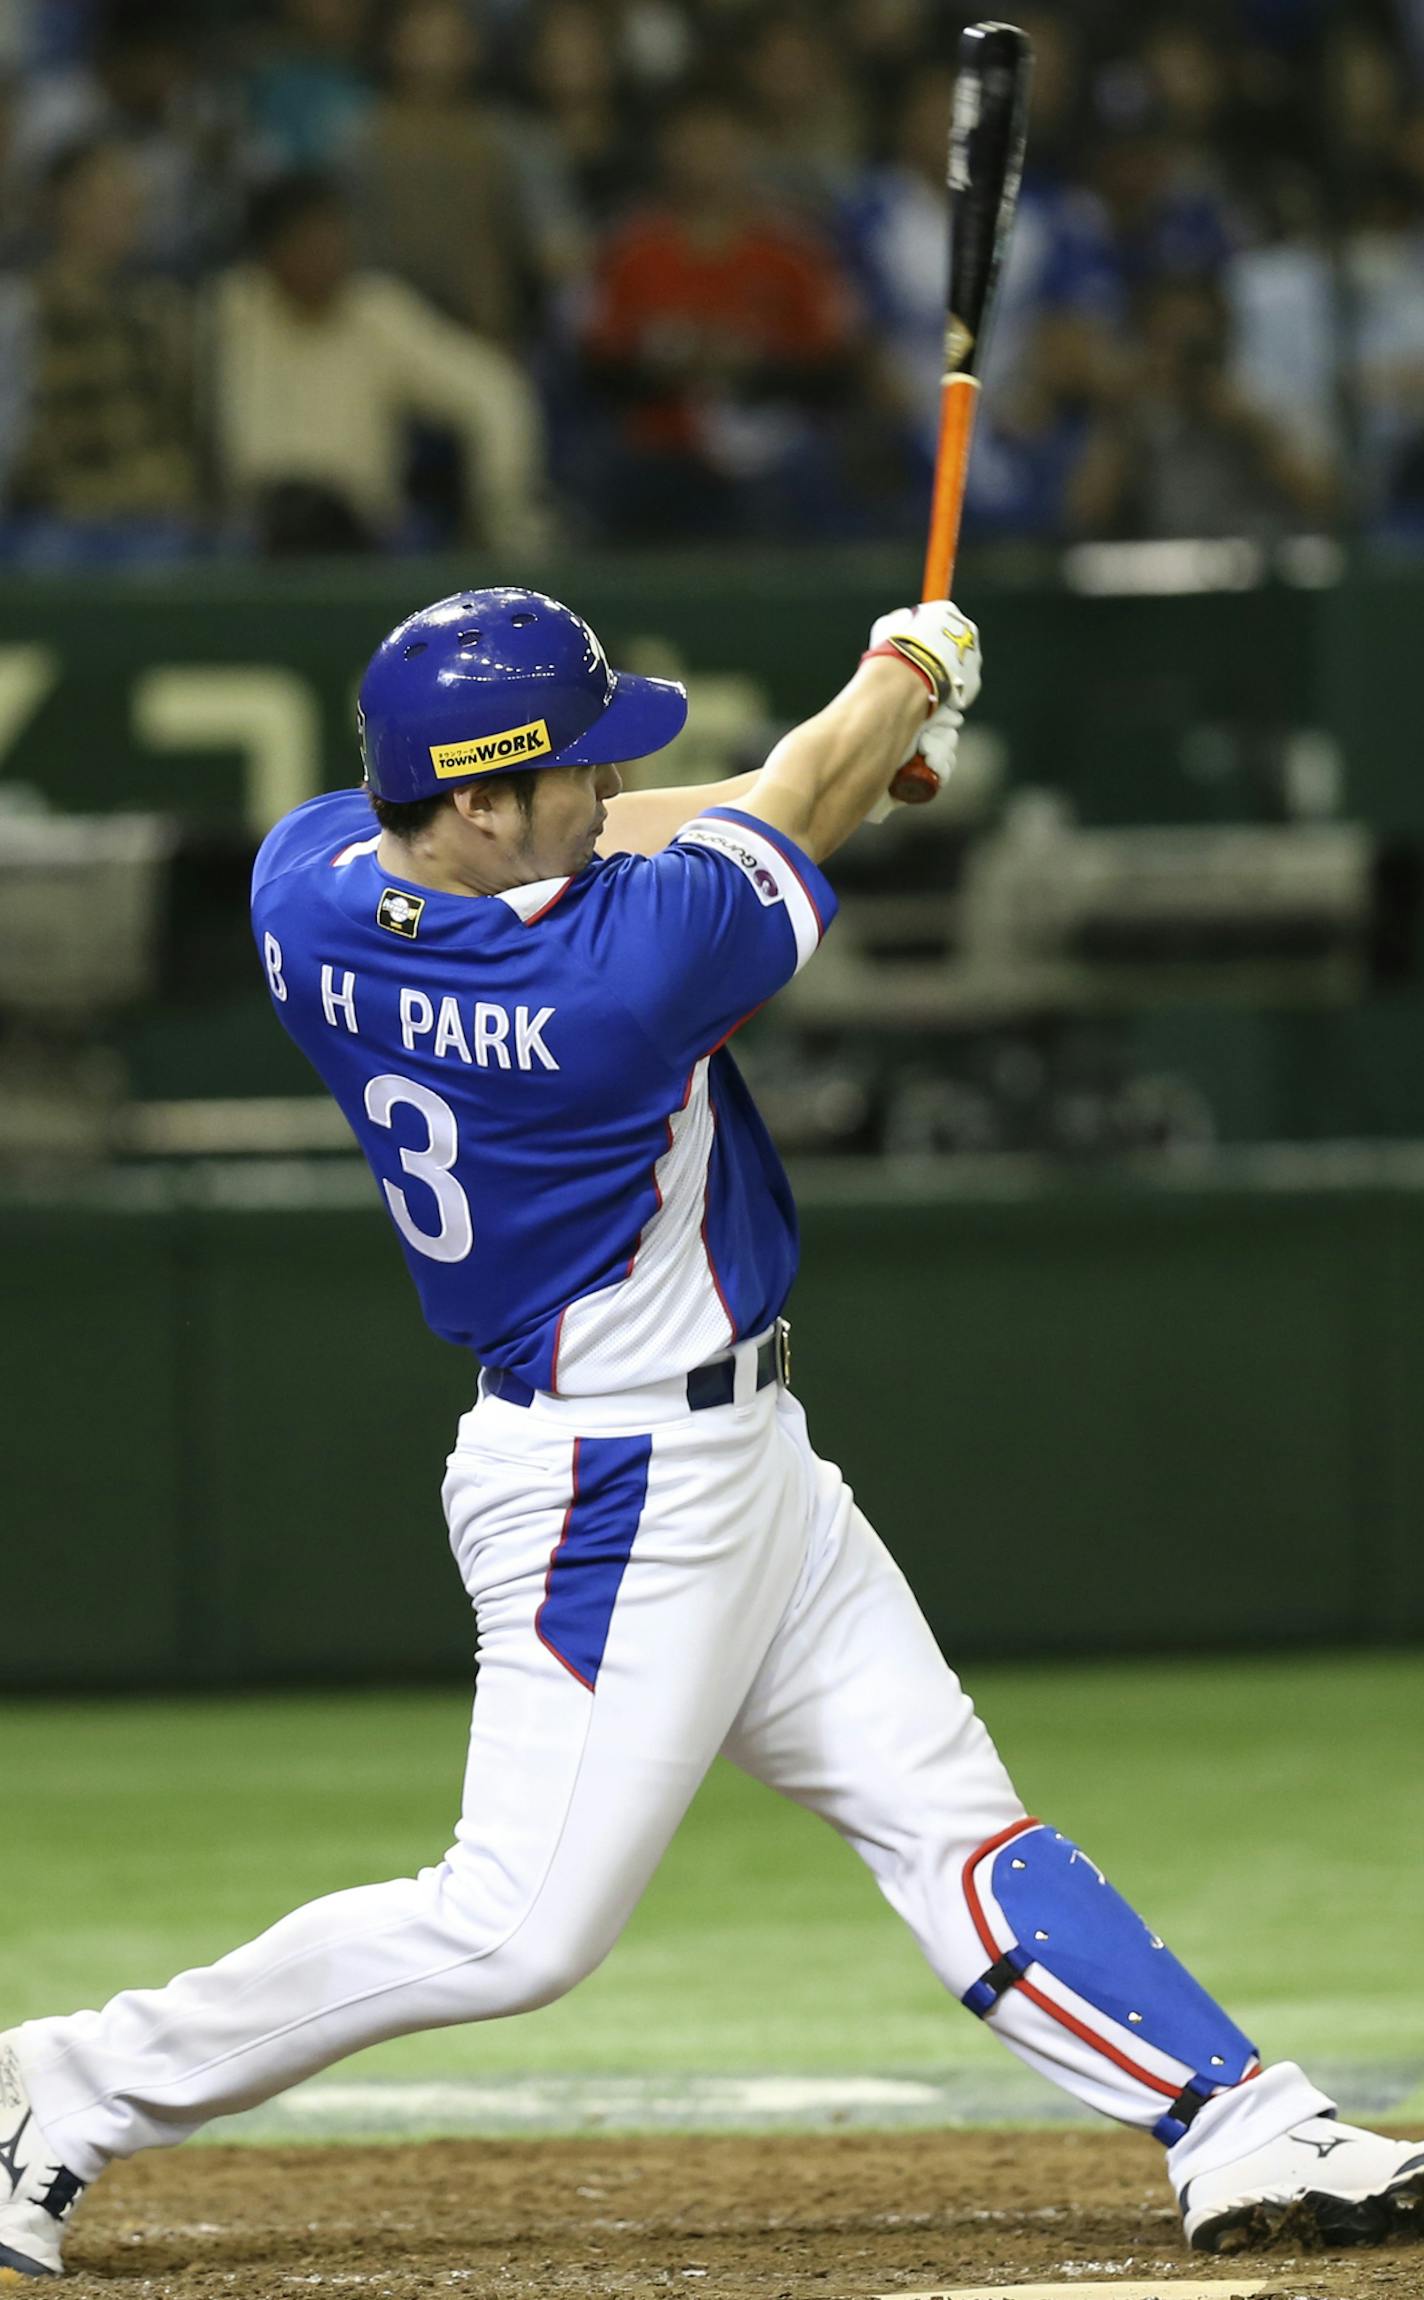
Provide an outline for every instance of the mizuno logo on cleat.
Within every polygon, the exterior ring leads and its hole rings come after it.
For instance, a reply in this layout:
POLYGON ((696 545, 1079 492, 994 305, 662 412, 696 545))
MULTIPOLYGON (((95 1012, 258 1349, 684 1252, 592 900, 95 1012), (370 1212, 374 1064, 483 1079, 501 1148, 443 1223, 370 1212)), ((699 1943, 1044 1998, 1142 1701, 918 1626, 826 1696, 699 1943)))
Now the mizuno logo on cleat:
POLYGON ((1290 2138, 1297 2144, 1313 2149, 1319 2158, 1327 2158, 1335 2149, 1347 2144, 1346 2137, 1337 2138, 1325 2143, 1317 2142, 1293 2133, 1290 2138))
POLYGON ((9 2139, 0 2143, 0 2167, 8 2177, 10 2189, 12 2195, 19 2185, 19 2173, 17 2167, 20 2145, 27 2127, 32 2119, 28 2111, 9 2139))

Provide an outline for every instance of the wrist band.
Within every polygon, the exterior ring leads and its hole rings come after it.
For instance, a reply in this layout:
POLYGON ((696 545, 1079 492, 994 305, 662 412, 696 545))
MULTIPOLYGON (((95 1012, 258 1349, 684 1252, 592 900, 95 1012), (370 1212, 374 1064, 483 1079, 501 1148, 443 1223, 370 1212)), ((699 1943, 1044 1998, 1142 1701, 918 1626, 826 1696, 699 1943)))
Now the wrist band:
POLYGON ((878 657, 890 658, 898 661, 922 679, 929 693, 932 709, 937 708, 944 698, 939 684, 926 663, 914 658, 893 640, 886 640, 864 651, 860 659, 862 663, 878 657))

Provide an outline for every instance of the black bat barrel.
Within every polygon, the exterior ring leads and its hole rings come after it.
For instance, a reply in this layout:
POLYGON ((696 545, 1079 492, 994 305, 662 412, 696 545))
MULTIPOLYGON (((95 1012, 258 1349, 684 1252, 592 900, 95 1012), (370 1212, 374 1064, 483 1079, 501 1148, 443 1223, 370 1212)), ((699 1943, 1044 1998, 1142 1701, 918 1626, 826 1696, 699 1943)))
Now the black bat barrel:
POLYGON ((950 232, 949 288, 946 331, 946 371, 975 376, 982 361, 998 277, 1012 222, 1023 168, 1031 71, 1031 45, 1025 32, 1010 24, 982 23, 966 28, 960 37, 948 169, 950 232))

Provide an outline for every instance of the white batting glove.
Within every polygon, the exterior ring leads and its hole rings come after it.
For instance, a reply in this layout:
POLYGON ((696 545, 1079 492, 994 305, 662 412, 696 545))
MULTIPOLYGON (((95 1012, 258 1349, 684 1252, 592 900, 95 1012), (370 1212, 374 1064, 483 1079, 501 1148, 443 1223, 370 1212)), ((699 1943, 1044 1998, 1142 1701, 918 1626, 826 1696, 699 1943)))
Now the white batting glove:
POLYGON ((896 610, 877 619, 870 634, 870 652, 894 650, 930 681, 940 704, 951 703, 961 712, 971 706, 981 690, 982 658, 977 627, 950 601, 931 601, 916 607, 896 610))
POLYGON ((935 711, 909 747, 901 764, 918 755, 935 771, 941 785, 947 780, 956 763, 958 742, 964 719, 964 712, 947 702, 935 711))
MULTIPOLYGON (((937 709, 909 744, 899 765, 903 765, 918 754, 933 771, 941 789, 956 764, 958 742, 964 714, 951 704, 944 704, 937 709)), ((910 803, 895 797, 888 791, 865 818, 872 823, 884 822, 893 809, 910 803)))

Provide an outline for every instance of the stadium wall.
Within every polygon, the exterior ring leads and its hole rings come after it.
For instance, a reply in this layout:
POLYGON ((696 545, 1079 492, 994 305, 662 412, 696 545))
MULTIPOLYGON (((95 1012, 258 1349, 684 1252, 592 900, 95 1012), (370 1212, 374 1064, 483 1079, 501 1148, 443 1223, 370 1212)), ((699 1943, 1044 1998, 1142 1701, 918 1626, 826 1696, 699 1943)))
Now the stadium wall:
MULTIPOLYGON (((1366 1172, 1307 1152, 1198 1183, 1052 1186, 1020 1177, 968 1191, 852 1173, 806 1187, 804 1272, 794 1299, 796 1379, 823 1447, 837 1457, 909 1574, 950 1656, 1262 1646, 1424 1637, 1424 1558, 1416 1523, 1424 1475, 1424 1321, 1424 1156, 1379 1152, 1366 1172)), ((11 1193, 0 1205, 7 1316, 0 1348, 6 1537, 0 1599, 0 1689, 438 1679, 469 1672, 472 1626, 442 1539, 440 1466, 475 1380, 471 1361, 429 1337, 363 1171, 339 1163, 130 1173, 67 1201, 11 1193)))

